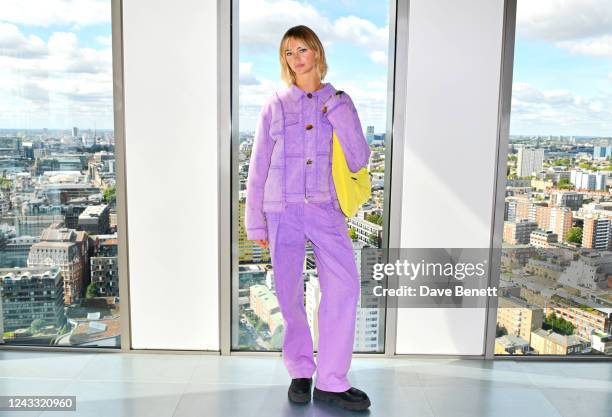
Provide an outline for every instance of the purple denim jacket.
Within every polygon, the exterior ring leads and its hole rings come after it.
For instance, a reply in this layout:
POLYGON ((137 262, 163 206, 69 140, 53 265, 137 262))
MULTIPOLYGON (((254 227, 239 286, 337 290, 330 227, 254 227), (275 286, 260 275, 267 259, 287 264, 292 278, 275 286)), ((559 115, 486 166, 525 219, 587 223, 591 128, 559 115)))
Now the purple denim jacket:
POLYGON ((306 93, 294 84, 272 95, 264 104, 259 115, 249 166, 247 182, 245 220, 247 240, 267 239, 267 230, 264 212, 282 212, 290 202, 332 202, 336 208, 340 209, 331 173, 332 133, 335 129, 345 155, 349 169, 355 172, 368 164, 371 151, 364 136, 360 120, 352 100, 346 92, 336 93, 336 89, 328 82, 320 89, 311 93, 306 93))

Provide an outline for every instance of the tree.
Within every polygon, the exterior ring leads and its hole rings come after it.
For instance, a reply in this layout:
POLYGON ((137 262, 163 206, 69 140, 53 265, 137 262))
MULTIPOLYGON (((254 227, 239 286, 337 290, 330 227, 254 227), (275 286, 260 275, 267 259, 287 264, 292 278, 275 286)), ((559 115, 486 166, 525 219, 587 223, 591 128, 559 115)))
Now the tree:
POLYGON ((90 282, 86 289, 86 299, 96 298, 97 294, 94 283, 92 282, 90 282))
POLYGON ((365 219, 365 220, 378 225, 382 225, 383 218, 382 217, 379 213, 373 212, 374 213, 366 214, 365 219))
POLYGON ((275 329, 275 330, 271 337, 271 338, 270 342, 273 348, 277 348, 277 349, 282 347, 283 338, 284 326, 280 325, 275 329))
POLYGON ((565 237, 566 241, 573 243, 580 244, 582 243, 582 237, 583 229, 579 227, 574 227, 570 228, 565 237))
POLYGON ((115 200, 116 198, 116 188, 113 186, 105 189, 103 193, 104 202, 109 203, 115 200))
POLYGON ((505 327, 498 324, 496 324, 496 338, 505 335, 509 334, 508 333, 505 327))
POLYGON ((570 179, 566 178, 562 178, 558 181, 557 186, 557 188, 562 189, 574 189, 574 185, 572 183, 571 185, 570 179))
POLYGON ((563 335, 573 335, 575 328, 572 324, 561 317, 557 316, 554 311, 544 319, 542 328, 546 330, 551 329, 556 333, 563 335))
POLYGON ((381 242, 376 233, 371 233, 370 235, 369 233, 368 240, 369 244, 377 248, 381 246, 381 242))
POLYGON ((42 328, 46 326, 46 322, 44 320, 40 319, 36 319, 31 322, 30 329, 32 333, 33 334, 38 333, 42 328))

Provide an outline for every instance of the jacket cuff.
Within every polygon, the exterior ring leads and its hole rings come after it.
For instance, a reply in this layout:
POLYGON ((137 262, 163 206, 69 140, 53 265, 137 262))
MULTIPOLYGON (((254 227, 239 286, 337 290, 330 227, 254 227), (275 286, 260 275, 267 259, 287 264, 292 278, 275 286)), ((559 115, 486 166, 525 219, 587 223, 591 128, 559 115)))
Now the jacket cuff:
POLYGON ((246 231, 248 241, 249 240, 267 240, 267 232, 266 228, 256 228, 252 229, 247 229, 246 231))

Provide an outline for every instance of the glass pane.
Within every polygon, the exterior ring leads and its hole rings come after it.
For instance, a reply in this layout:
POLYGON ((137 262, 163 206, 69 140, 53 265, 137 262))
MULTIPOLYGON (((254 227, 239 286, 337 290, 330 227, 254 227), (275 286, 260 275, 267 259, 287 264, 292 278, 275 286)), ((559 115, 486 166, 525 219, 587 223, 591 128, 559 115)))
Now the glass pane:
POLYGON ((612 220, 610 182, 612 147, 612 62, 609 45, 611 30, 603 3, 568 2, 564 8, 556 8, 550 1, 543 6, 537 2, 518 0, 510 136, 504 218, 501 283, 495 349, 497 355, 612 355, 611 323, 612 307, 612 220))
MULTIPOLYGON (((244 227, 244 217, 247 177, 258 117, 266 99, 286 86, 281 80, 278 48, 282 36, 290 27, 303 24, 314 30, 322 41, 329 69, 322 82, 330 82, 335 89, 347 92, 355 104, 364 134, 372 151, 368 166, 372 177, 372 197, 357 215, 347 220, 358 270, 360 263, 359 255, 362 247, 382 247, 385 158, 385 137, 387 118, 391 103, 387 103, 389 46, 394 40, 389 38, 390 3, 371 1, 357 2, 295 1, 289 9, 284 2, 258 1, 245 1, 234 5, 239 17, 239 44, 233 46, 239 49, 239 79, 233 80, 238 113, 233 120, 235 140, 239 140, 239 151, 235 158, 234 184, 239 187, 238 216, 238 280, 232 283, 232 349, 248 351, 279 351, 282 346, 284 325, 275 290, 274 274, 269 251, 247 238, 244 227)), ((385 309, 358 307, 353 352, 384 352, 385 309)), ((317 311, 321 295, 312 244, 307 240, 302 275, 304 282, 304 306, 316 351, 318 335, 317 326, 317 311)))
POLYGON ((115 195, 115 168, 113 118, 113 86, 111 40, 111 0, 88 2, 89 8, 79 1, 63 1, 60 13, 41 13, 48 2, 40 0, 37 7, 19 7, 17 2, 4 3, 0 15, 0 141, 2 173, 0 180, 0 338, 7 345, 69 346, 119 348, 120 344, 119 292, 117 258, 117 219, 115 195))

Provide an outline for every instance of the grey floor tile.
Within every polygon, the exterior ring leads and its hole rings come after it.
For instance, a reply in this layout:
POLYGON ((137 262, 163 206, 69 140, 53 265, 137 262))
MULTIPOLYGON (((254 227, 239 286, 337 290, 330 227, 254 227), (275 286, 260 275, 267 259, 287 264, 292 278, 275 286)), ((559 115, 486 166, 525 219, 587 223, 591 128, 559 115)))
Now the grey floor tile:
POLYGON ((58 412, 54 411, 43 411, 42 416, 80 417, 84 416, 93 417, 107 416, 120 417, 136 417, 140 416, 153 417, 171 417, 188 383, 178 383, 136 382, 126 381, 74 381, 63 390, 63 395, 76 395, 76 411, 58 412))
POLYGON ((612 415, 612 395, 609 390, 603 390, 593 391, 582 388, 573 387, 571 388, 545 388, 541 390, 548 400, 559 412, 563 417, 600 417, 612 415))
POLYGON ((253 385, 272 384, 285 384, 290 381, 290 377, 285 367, 281 357, 276 356, 272 357, 258 356, 251 357, 241 356, 203 356, 201 360, 193 373, 193 382, 210 383, 217 382, 253 385))
MULTIPOLYGON (((0 416, 129 416, 178 417, 201 416, 343 416, 356 414, 331 405, 314 402, 301 406, 289 403, 287 394, 290 378, 280 355, 267 357, 192 355, 1 351, 0 356, 0 395, 77 395, 77 412, 0 412, 0 416)), ((612 415, 611 363, 597 362, 540 362, 496 361, 426 358, 353 358, 349 378, 352 385, 367 392, 373 402, 370 410, 359 415, 392 417, 396 416, 453 417, 507 416, 568 417, 600 417, 612 415)))
POLYGON ((183 417, 199 415, 233 417, 242 417, 268 415, 272 416, 285 415, 279 412, 279 407, 287 398, 287 385, 221 383, 217 384, 192 381, 185 390, 176 409, 173 417, 183 417))
POLYGON ((372 404, 369 410, 372 416, 396 417, 434 417, 434 413, 422 388, 418 386, 402 386, 390 387, 383 385, 377 386, 364 386, 364 390, 370 398, 372 404))
MULTIPOLYGON (((2 377, 0 380, 0 396, 41 396, 60 395, 65 387, 71 383, 71 379, 50 379, 28 378, 8 378, 2 377)), ((31 411, 0 411, 0 417, 27 417, 40 415, 42 411, 36 410, 31 411)))
POLYGON ((81 372, 84 367, 98 355, 97 353, 73 352, 55 352, 29 351, 31 352, 19 351, 0 350, 0 377, 40 378, 43 379, 69 379, 73 378, 81 372))
POLYGON ((415 369, 418 373, 419 378, 422 386, 468 385, 473 385, 479 387, 489 387, 493 388, 534 387, 533 382, 517 366, 515 362, 495 362, 476 360, 459 360, 436 367, 421 367, 417 365, 415 369))
POLYGON ((599 361, 600 362, 575 362, 567 363, 566 366, 561 368, 561 371, 566 375, 573 377, 585 379, 591 379, 607 381, 612 381, 612 361, 603 362, 599 361))
POLYGON ((375 367, 371 366, 365 367, 353 364, 349 373, 349 380, 353 386, 359 388, 363 386, 368 386, 397 387, 401 386, 410 387, 419 387, 420 383, 418 373, 414 370, 413 366, 407 365, 403 365, 399 362, 396 362, 396 366, 392 367, 388 366, 375 367))
POLYGON ((253 417, 263 415, 287 417, 300 416, 314 416, 321 417, 365 415, 391 417, 403 417, 408 416, 421 417, 434 417, 431 409, 423 392, 420 387, 363 387, 371 400, 372 404, 369 410, 364 413, 355 413, 330 404, 318 402, 314 400, 305 405, 297 405, 290 402, 287 397, 288 385, 270 385, 212 384, 195 382, 190 384, 183 395, 173 417, 185 417, 199 415, 205 412, 207 416, 240 417, 253 417))
POLYGON ((423 388, 436 417, 473 417, 477 416, 490 417, 560 417, 561 415, 555 408, 537 388, 498 387, 470 385, 451 385, 423 388))
POLYGON ((567 363, 555 361, 516 361, 517 366, 524 372, 532 374, 546 375, 559 377, 565 375, 564 370, 567 366, 573 363, 567 363))
POLYGON ((84 381, 128 381, 184 383, 189 382, 202 357, 207 355, 191 355, 151 354, 147 353, 135 354, 101 354, 94 358, 83 370, 78 379, 84 381))
POLYGON ((536 387, 546 389, 562 389, 562 388, 605 392, 612 396, 612 385, 609 380, 583 378, 579 378, 567 375, 556 376, 534 373, 527 373, 528 377, 536 387))

